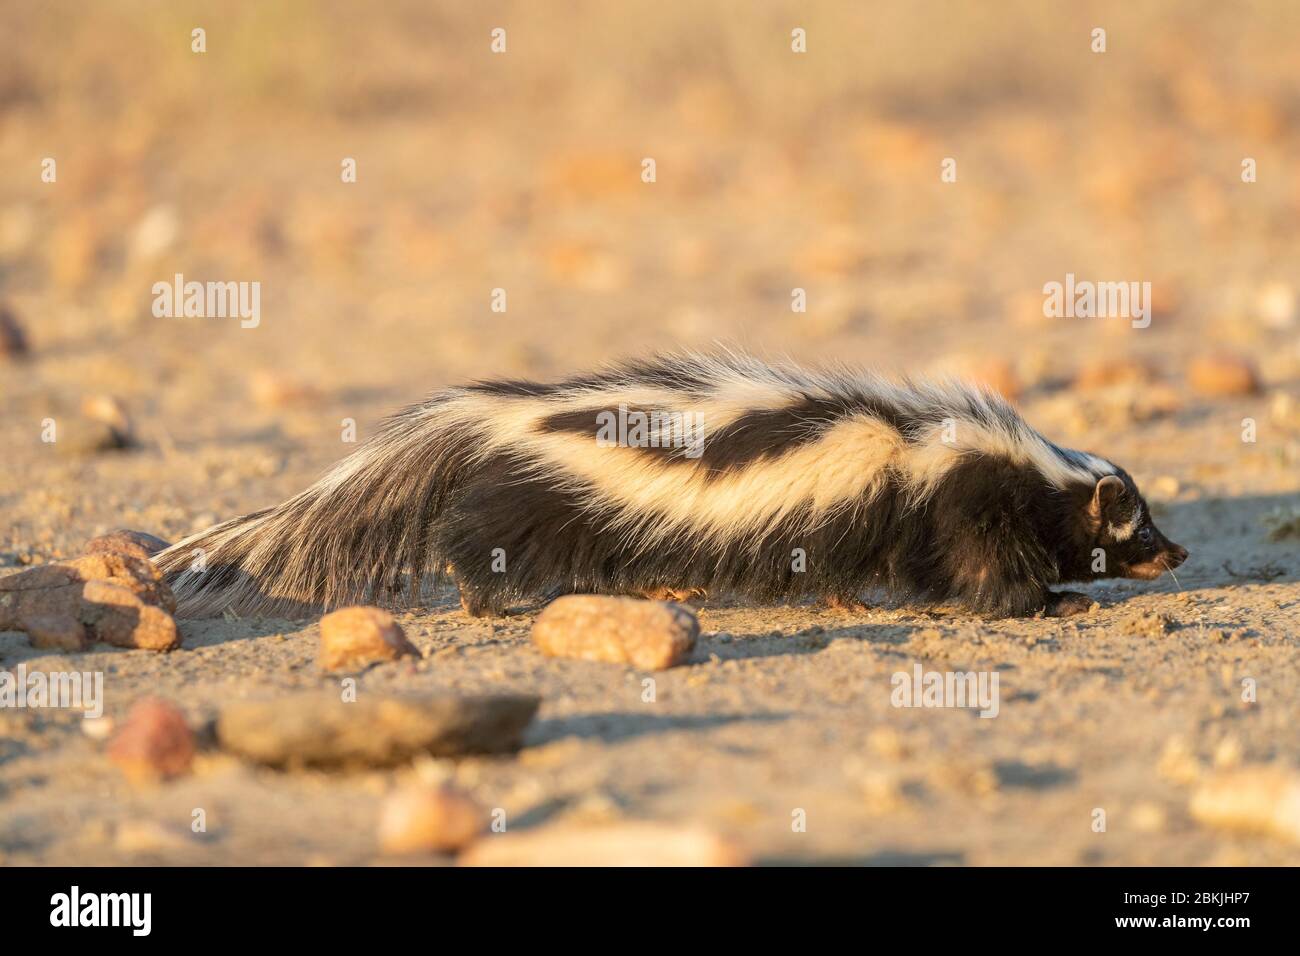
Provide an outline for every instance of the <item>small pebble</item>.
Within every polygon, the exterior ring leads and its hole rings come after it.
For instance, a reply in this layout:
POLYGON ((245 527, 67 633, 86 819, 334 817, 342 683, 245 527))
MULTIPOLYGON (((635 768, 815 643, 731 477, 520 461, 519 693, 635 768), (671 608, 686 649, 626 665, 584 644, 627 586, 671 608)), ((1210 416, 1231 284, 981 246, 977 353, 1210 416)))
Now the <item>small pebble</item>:
POLYGON ((450 787, 425 787, 415 786, 397 791, 386 798, 382 806, 378 830, 380 846, 385 853, 395 854, 428 852, 443 853, 456 852, 468 844, 487 828, 488 812, 468 795, 450 787))
POLYGON ((1181 485, 1177 478, 1167 475, 1157 476, 1150 486, 1151 496, 1160 499, 1173 499, 1180 493, 1181 485))
POLYGON ((677 604, 624 597, 585 595, 570 595, 555 600, 542 611, 532 627, 532 640, 542 653, 551 656, 625 664, 644 670, 664 669, 682 663, 692 651, 699 633, 698 619, 691 611, 677 604))
POLYGON ((119 398, 109 395, 97 394, 84 397, 81 403, 81 414, 91 421, 105 423, 118 436, 122 447, 131 447, 134 443, 134 425, 125 405, 119 398))
POLYGON ((107 739, 111 736, 115 726, 113 719, 109 717, 88 717, 83 719, 80 725, 83 733, 89 738, 102 741, 107 739))
POLYGON ((1201 766, 1199 761, 1186 740, 1175 735, 1167 740, 1156 766, 1157 773, 1164 779, 1177 784, 1189 784, 1196 781, 1201 775, 1201 766))
POLYGON ((1269 529, 1269 539, 1275 541, 1281 541, 1291 537, 1300 538, 1300 505, 1292 504, 1288 505, 1280 505, 1266 513, 1263 517, 1263 522, 1269 529))
POLYGON ((1023 386, 1014 366, 1007 359, 989 358, 970 364, 966 376, 978 384, 986 386, 1009 400, 1017 399, 1023 390, 1023 386))
POLYGON ((1199 356, 1191 361, 1187 370, 1188 380, 1193 390, 1201 395, 1211 397, 1228 397, 1256 394, 1260 389, 1260 379, 1254 363, 1245 357, 1226 353, 1219 353, 1199 356))
POLYGON ((1147 363, 1135 358, 1116 358, 1112 357, 1085 364, 1077 373, 1074 384, 1077 388, 1084 389, 1102 388, 1117 385, 1142 385, 1151 382, 1154 376, 1151 366, 1147 363))
POLYGON ((1167 818, 1164 809, 1158 804, 1148 801, 1141 801, 1132 808, 1131 821, 1134 829, 1146 833, 1157 833, 1165 829, 1167 818))
POLYGON ((899 773, 889 770, 868 770, 859 777, 867 813, 873 816, 887 815, 899 812, 907 806, 908 800, 899 773))
POLYGON ((0 304, 0 359, 19 359, 29 354, 29 347, 25 333, 12 310, 0 304))
POLYGON ((1278 391, 1271 395, 1269 404, 1270 418, 1278 424, 1288 428, 1300 429, 1300 399, 1288 392, 1278 391))
POLYGON ((114 736, 108 747, 109 758, 132 783, 145 783, 177 777, 190 772, 195 752, 195 740, 182 711, 171 702, 157 698, 146 698, 133 705, 122 727, 114 736))
POLYGON ((324 671, 355 671, 374 663, 394 660, 407 655, 421 657, 419 650, 408 641, 402 629, 391 613, 376 607, 357 606, 340 609, 324 616, 321 620, 319 664, 324 671))
POLYGON ((1236 737, 1227 737, 1220 741, 1213 754, 1213 762, 1215 769, 1220 770, 1233 769, 1240 765, 1243 759, 1242 745, 1236 737))
POLYGON ((93 395, 83 398, 78 411, 55 414, 55 447, 61 454, 90 455, 106 451, 130 449, 136 446, 133 424, 122 402, 113 396, 103 395, 93 395))
POLYGON ((130 447, 130 441, 106 422, 71 416, 64 416, 56 419, 56 435, 54 443, 56 449, 61 453, 76 455, 93 455, 101 452, 123 450, 130 447))
POLYGON ((1173 629, 1177 623, 1169 614, 1155 612, 1144 611, 1133 613, 1119 621, 1120 632, 1125 635, 1150 638, 1162 637, 1173 629))
POLYGON ((1266 326, 1276 329, 1287 329, 1294 325, 1297 317, 1297 297, 1295 289, 1285 282, 1273 282, 1264 286, 1260 291, 1257 298, 1257 310, 1260 318, 1266 326))
POLYGON ((113 837, 115 851, 127 855, 164 853, 183 849, 189 845, 193 838, 191 831, 182 829, 175 825, 168 826, 153 820, 132 820, 119 823, 115 829, 113 837))
POLYGON ((252 375, 249 382, 249 390, 256 403, 266 408, 280 408, 297 404, 306 404, 319 401, 319 392, 309 384, 289 377, 283 371, 275 372, 267 370, 260 370, 252 375))

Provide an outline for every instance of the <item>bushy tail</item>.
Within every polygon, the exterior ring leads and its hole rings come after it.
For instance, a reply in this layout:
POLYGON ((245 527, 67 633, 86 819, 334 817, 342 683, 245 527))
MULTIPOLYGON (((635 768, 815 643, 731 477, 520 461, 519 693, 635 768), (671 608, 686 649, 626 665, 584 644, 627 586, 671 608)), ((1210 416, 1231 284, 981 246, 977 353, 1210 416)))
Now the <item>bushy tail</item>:
POLYGON ((397 603, 414 598, 428 572, 442 570, 431 546, 432 529, 474 444, 466 429, 437 415, 444 396, 404 410, 383 423, 378 434, 309 488, 276 507, 229 520, 174 544, 154 558, 176 594, 179 614, 192 617, 217 616, 227 610, 272 616, 295 616, 353 603, 397 603))

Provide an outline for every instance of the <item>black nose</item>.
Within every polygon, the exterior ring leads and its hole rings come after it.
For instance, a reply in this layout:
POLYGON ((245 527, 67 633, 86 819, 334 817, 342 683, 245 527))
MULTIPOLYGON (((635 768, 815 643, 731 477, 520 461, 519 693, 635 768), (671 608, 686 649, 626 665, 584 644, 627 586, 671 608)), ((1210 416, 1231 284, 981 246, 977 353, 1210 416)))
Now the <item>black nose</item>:
POLYGON ((1187 549, 1177 545, 1174 545, 1166 552, 1165 561, 1170 568, 1176 568, 1186 561, 1189 555, 1187 549))

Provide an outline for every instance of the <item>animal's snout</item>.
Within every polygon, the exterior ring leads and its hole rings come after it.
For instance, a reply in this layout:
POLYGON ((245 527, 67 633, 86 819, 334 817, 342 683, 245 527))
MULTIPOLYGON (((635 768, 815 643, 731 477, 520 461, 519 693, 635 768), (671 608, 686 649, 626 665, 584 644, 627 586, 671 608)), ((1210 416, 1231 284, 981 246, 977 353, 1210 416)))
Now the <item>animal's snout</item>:
POLYGON ((1171 569, 1177 568, 1185 562, 1189 555, 1189 553, 1186 548, 1172 543, 1163 556, 1164 563, 1171 569))

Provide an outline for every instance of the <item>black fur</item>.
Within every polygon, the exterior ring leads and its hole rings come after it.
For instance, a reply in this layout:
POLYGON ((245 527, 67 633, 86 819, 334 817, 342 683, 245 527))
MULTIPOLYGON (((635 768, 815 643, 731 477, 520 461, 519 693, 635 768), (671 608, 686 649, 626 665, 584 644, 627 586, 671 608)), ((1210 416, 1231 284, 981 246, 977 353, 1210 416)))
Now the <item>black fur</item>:
MULTIPOLYGON (((666 388, 683 396, 678 411, 690 411, 692 395, 708 393, 720 368, 669 356, 552 384, 511 381, 478 383, 405 410, 382 425, 372 452, 280 506, 227 523, 173 546, 157 558, 182 601, 206 612, 230 605, 241 611, 336 606, 357 601, 414 602, 426 577, 450 567, 468 611, 493 614, 561 592, 654 593, 658 591, 732 593, 760 602, 789 602, 814 597, 851 601, 866 591, 882 591, 903 600, 952 601, 989 616, 1060 613, 1087 607, 1083 596, 1053 593, 1054 584, 1118 576, 1151 577, 1177 566, 1187 555, 1155 529, 1140 493, 1125 471, 1095 481, 1086 470, 1089 457, 1050 445, 1062 461, 1081 468, 1079 481, 1052 483, 1032 465, 984 453, 965 454, 921 497, 891 470, 867 496, 815 515, 805 503, 762 532, 721 539, 702 528, 664 522, 665 515, 627 513, 570 474, 560 479, 518 451, 483 451, 483 424, 464 418, 448 425, 440 416, 459 395, 542 404, 604 388, 591 406, 538 417, 538 434, 565 432, 595 436, 600 411, 611 411, 609 389, 666 388), (188 569, 192 549, 207 549, 212 563, 205 572, 188 569)), ((710 435, 698 459, 681 455, 681 449, 645 448, 665 468, 697 468, 712 481, 791 453, 849 416, 868 416, 894 429, 908 445, 934 440, 931 427, 951 417, 1039 440, 1007 404, 970 391, 946 391, 936 407, 925 389, 892 392, 848 376, 831 376, 807 384, 795 370, 766 370, 780 377, 785 405, 752 409, 710 435)), ((727 373, 760 374, 739 358, 727 373)), ((588 454, 627 454, 630 450, 600 448, 593 442, 588 454)))
MULTIPOLYGON (((606 527, 613 514, 591 513, 582 492, 559 490, 546 480, 518 477, 525 463, 504 457, 491 460, 466 480, 443 517, 434 547, 449 556, 468 607, 489 615, 555 593, 652 593, 660 590, 730 592, 764 603, 789 602, 816 596, 849 600, 875 588, 905 599, 956 602, 987 616, 1025 615, 1056 608, 1050 586, 1067 581, 1087 581, 1111 575, 1091 569, 1092 549, 1105 543, 1086 515, 1092 486, 1058 491, 1034 471, 994 458, 974 458, 952 469, 923 508, 909 506, 904 490, 894 482, 858 511, 849 507, 811 533, 801 531, 806 516, 796 513, 779 527, 746 547, 727 546, 685 533, 650 550, 633 549, 637 528, 615 532, 606 527), (499 547, 506 555, 505 571, 493 570, 492 553, 499 547), (806 555, 805 571, 794 571, 795 548, 806 555)), ((1123 546, 1110 545, 1118 559, 1123 546)))

